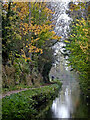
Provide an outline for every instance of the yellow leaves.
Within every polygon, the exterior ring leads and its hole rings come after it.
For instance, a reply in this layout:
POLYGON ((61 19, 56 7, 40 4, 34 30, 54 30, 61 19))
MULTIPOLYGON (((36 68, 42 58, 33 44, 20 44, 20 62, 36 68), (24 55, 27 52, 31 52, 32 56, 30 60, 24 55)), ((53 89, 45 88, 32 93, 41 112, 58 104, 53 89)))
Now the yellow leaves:
POLYGON ((27 31, 28 30, 32 32, 34 32, 35 36, 36 35, 40 34, 41 28, 41 26, 39 25, 33 24, 35 25, 31 24, 29 24, 31 25, 27 27, 27 31))
POLYGON ((81 20, 76 19, 76 20, 78 23, 79 24, 76 23, 76 26, 80 26, 81 29, 83 26, 86 26, 86 21, 83 17, 81 20))
POLYGON ((25 59, 26 62, 27 60, 31 61, 31 58, 27 57, 25 59))
POLYGON ((61 36, 59 37, 57 38, 60 39, 63 37, 61 36))
MULTIPOLYGON (((17 8, 16 4, 12 9, 12 10, 16 12, 17 8)), ((14 3, 13 4, 14 6, 14 3)))
POLYGON ((22 52, 24 53, 24 50, 22 48, 21 51, 22 52))
POLYGON ((56 34, 54 33, 56 32, 52 31, 53 34, 56 34))
MULTIPOLYGON (((31 18, 31 23, 29 23, 29 18, 28 14, 29 14, 28 2, 15 2, 14 5, 12 5, 13 8, 12 9, 15 14, 15 18, 18 28, 17 26, 18 30, 18 32, 15 28, 15 32, 20 34, 21 35, 20 42, 19 39, 17 39, 20 44, 23 44, 23 49, 21 50, 22 54, 22 57, 25 58, 25 62, 26 60, 30 60, 31 59, 26 57, 30 54, 29 53, 33 53, 37 54, 36 53, 42 54, 43 53, 43 49, 42 51, 41 46, 44 46, 47 44, 44 45, 44 42, 45 44, 46 40, 49 40, 53 35, 53 39, 58 39, 58 36, 54 36, 55 35, 55 32, 53 31, 52 30, 53 25, 49 25, 51 24, 49 23, 53 21, 46 20, 48 16, 48 17, 49 18, 49 17, 50 16, 46 14, 48 13, 48 14, 54 13, 51 10, 44 6, 42 5, 46 3, 42 3, 41 7, 41 11, 39 12, 45 13, 40 15, 42 16, 40 16, 39 17, 41 17, 40 22, 42 22, 38 26, 39 22, 36 22, 36 21, 38 18, 37 15, 38 17, 38 15, 37 11, 39 10, 39 3, 35 3, 37 6, 34 7, 38 7, 36 9, 36 11, 34 10, 31 15, 31 16, 30 20, 31 18), (33 17, 35 12, 35 16, 36 18, 32 17, 32 15, 33 17), (42 12, 43 11, 45 10, 45 12, 42 12), (42 10, 43 7, 44 10, 42 10), (48 22, 47 24, 46 21, 48 22), (40 34, 43 33, 42 35, 40 34), (30 36, 29 34, 30 32, 30 36), (29 52, 28 54, 28 50, 29 52), (35 20, 35 23, 34 22, 35 20), (27 55, 26 53, 27 52, 27 55)), ((34 5, 31 2, 32 6, 31 11, 34 6, 34 5)), ((18 36, 17 38, 19 38, 18 36)), ((48 41, 47 43, 49 43, 48 41)))
MULTIPOLYGON (((44 24, 43 25, 38 27, 40 27, 39 31, 40 29, 39 33, 41 34, 43 32, 50 32, 48 31, 52 30, 52 25, 48 25, 44 24)), ((55 32, 53 31, 50 33, 55 34, 55 32)))
POLYGON ((88 33, 88 29, 83 28, 82 30, 85 34, 86 37, 88 33))
POLYGON ((77 19, 75 20, 79 22, 79 19, 77 19))
POLYGON ((88 32, 88 29, 83 29, 87 32, 88 32))
POLYGON ((41 38, 38 38, 33 41, 37 41, 41 38))
POLYGON ((80 25, 76 23, 76 26, 78 26, 80 25))
POLYGON ((12 9, 16 11, 16 12, 19 17, 20 23, 21 21, 20 26, 20 33, 23 38, 22 40, 24 39, 25 44, 23 44, 24 47, 26 51, 22 51, 22 57, 24 57, 26 61, 27 59, 25 53, 27 50, 28 52, 27 54, 33 53, 37 54, 36 53, 42 54, 43 52, 44 51, 40 48, 38 47, 44 46, 45 41, 48 40, 52 39, 53 36, 53 39, 57 39, 57 40, 61 38, 61 37, 56 36, 54 31, 52 31, 54 27, 54 25, 51 25, 52 21, 51 21, 47 18, 51 18, 51 14, 55 13, 44 5, 47 3, 37 3, 36 1, 34 5, 34 3, 30 3, 31 5, 31 13, 32 13, 30 19, 30 24, 28 19, 29 17, 29 6, 28 2, 24 2, 18 3, 20 2, 16 3, 15 2, 15 7, 12 9), (42 23, 38 24, 40 23, 35 21, 38 20, 38 15, 39 11, 40 13, 42 12, 41 16, 39 16, 40 18, 40 22, 42 23), (30 39, 29 36, 29 32, 30 34, 30 39), (32 10, 33 10, 34 10, 33 13, 32 10), (45 17, 46 19, 43 18, 45 17), (40 5, 40 9, 39 7, 40 5), (35 18, 33 17, 35 16, 35 18), (34 14, 35 12, 35 15, 34 14), (29 39, 26 39, 27 38, 29 39))
POLYGON ((35 53, 38 53, 40 51, 37 47, 35 50, 35 53))
POLYGON ((82 41, 77 42, 79 43, 80 47, 85 54, 88 49, 88 42, 82 41))
POLYGON ((26 54, 22 55, 23 58, 27 57, 24 55, 26 54))
POLYGON ((42 53, 42 49, 38 48, 34 45, 32 44, 36 42, 41 38, 36 38, 35 40, 32 36, 31 39, 32 39, 30 44, 29 45, 29 53, 41 53, 42 55, 43 51, 42 53))
POLYGON ((79 46, 80 50, 81 48, 82 53, 84 53, 88 55, 89 44, 88 39, 89 34, 88 31, 89 31, 88 26, 88 22, 83 18, 79 20, 77 18, 76 20, 77 24, 76 22, 76 27, 75 25, 73 26, 74 28, 73 34, 69 37, 72 38, 73 36, 72 43, 74 43, 79 46), (77 27, 78 26, 80 27, 77 27))
POLYGON ((41 48, 37 48, 37 47, 32 45, 31 47, 31 44, 28 45, 30 45, 29 49, 29 53, 38 53, 42 54, 43 52, 41 48))
MULTIPOLYGON (((35 48, 37 47, 32 45, 32 47, 30 43, 29 46, 30 44, 29 49, 29 53, 38 53, 42 54, 43 53, 42 49, 38 48, 35 48)), ((25 60, 26 62, 27 60, 31 61, 31 58, 30 57, 26 57, 25 53, 23 49, 21 49, 22 55, 22 56, 25 60)), ((26 44, 26 49, 28 47, 26 44)))
POLYGON ((82 18, 80 22, 85 26, 86 26, 86 22, 84 18, 82 18))
POLYGON ((25 20, 24 19, 28 14, 28 3, 26 2, 19 2, 21 3, 17 2, 15 4, 14 2, 15 6, 16 7, 12 8, 12 10, 17 11, 18 15, 19 16, 21 20, 25 20), (19 8, 19 9, 18 10, 18 8, 19 8))
POLYGON ((13 20, 13 17, 10 16, 9 19, 12 20, 13 20))
POLYGON ((45 7, 44 11, 48 13, 50 9, 46 7, 45 7))
POLYGON ((43 50, 41 48, 40 51, 41 55, 43 52, 43 50))
POLYGON ((27 44, 26 47, 27 48, 28 48, 27 44))
POLYGON ((35 34, 36 35, 37 35, 36 31, 35 34))
POLYGON ((72 35, 70 35, 70 37, 74 37, 76 35, 74 34, 72 35))
POLYGON ((28 31, 28 24, 26 23, 22 23, 21 21, 20 25, 20 29, 22 33, 24 35, 26 35, 28 31), (22 32, 22 31, 23 31, 24 32, 22 32))
POLYGON ((34 21, 31 21, 31 23, 34 23, 34 21))
POLYGON ((3 7, 6 9, 8 8, 8 4, 6 3, 2 5, 4 6, 3 7))
POLYGON ((43 50, 39 48, 36 48, 35 53, 39 53, 39 51, 41 55, 43 52, 43 50))
POLYGON ((31 53, 35 51, 36 48, 37 47, 30 44, 28 45, 30 45, 29 48, 29 53, 31 53))
POLYGON ((63 41, 66 43, 70 43, 71 42, 67 40, 63 41))
POLYGON ((32 30, 36 29, 34 28, 36 27, 32 25, 30 26, 32 30))
POLYGON ((25 35, 28 33, 25 31, 24 34, 25 35))
POLYGON ((53 36, 52 39, 58 39, 58 36, 53 36))
POLYGON ((24 58, 26 58, 26 57, 25 53, 23 49, 21 49, 23 59, 24 58))
POLYGON ((73 38, 74 37, 77 35, 73 34, 73 38))
POLYGON ((28 24, 26 23, 24 23, 24 27, 27 28, 28 28, 28 24))
POLYGON ((48 8, 44 9, 49 13, 54 14, 56 12, 54 12, 48 8))

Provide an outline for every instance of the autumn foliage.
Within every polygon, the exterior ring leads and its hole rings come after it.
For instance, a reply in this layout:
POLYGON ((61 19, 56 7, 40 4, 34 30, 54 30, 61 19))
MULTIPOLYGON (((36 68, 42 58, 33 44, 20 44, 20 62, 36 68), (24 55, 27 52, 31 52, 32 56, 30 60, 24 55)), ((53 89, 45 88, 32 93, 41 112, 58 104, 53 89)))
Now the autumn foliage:
MULTIPOLYGON (((10 64, 16 66, 16 63, 18 67, 15 68, 17 72, 15 72, 19 75, 20 74, 24 74, 22 68, 23 63, 21 62, 17 62, 18 60, 23 61, 23 59, 26 65, 27 63, 30 68, 30 71, 28 67, 29 74, 34 74, 32 73, 34 69, 37 71, 38 71, 39 65, 40 60, 42 60, 42 66, 44 67, 43 63, 44 64, 48 63, 47 62, 47 60, 44 54, 48 52, 50 54, 52 50, 51 48, 54 43, 53 41, 54 39, 55 43, 59 41, 61 37, 56 35, 57 34, 53 31, 54 29, 54 24, 53 26, 52 15, 55 13, 47 7, 47 3, 43 2, 6 2, 4 3, 3 4, 3 14, 2 16, 3 20, 2 24, 3 22, 2 30, 3 28, 3 38, 2 42, 3 50, 3 65, 7 65, 8 61, 9 63, 10 64)), ((52 61, 50 57, 47 59, 50 60, 52 65, 52 61)), ((43 69, 42 67, 41 73, 41 75, 44 68, 43 69)), ((18 81, 18 78, 16 78, 17 80, 15 81, 18 81)), ((51 57, 54 55, 50 55, 51 57)))

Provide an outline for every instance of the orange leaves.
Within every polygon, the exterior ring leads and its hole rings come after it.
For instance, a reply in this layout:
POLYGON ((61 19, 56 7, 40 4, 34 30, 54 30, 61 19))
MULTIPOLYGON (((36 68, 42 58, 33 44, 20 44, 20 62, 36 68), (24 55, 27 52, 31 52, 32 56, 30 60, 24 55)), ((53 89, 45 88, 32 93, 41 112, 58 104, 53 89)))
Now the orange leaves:
POLYGON ((23 49, 21 49, 23 59, 24 58, 26 58, 26 57, 25 53, 23 49))
POLYGON ((58 37, 57 36, 53 36, 52 39, 58 39, 58 37))
POLYGON ((7 1, 4 5, 3 3, 3 8, 6 9, 8 9, 8 4, 7 1))
POLYGON ((33 43, 39 40, 41 38, 36 38, 38 39, 31 40, 31 43, 33 43))
POLYGON ((53 14, 55 13, 53 12, 51 12, 53 11, 48 8, 46 6, 44 10, 46 13, 53 14))
POLYGON ((56 32, 52 31, 53 34, 56 34, 54 33, 56 32))
POLYGON ((40 32, 39 25, 34 24, 36 25, 31 24, 29 25, 28 23, 28 26, 23 26, 27 28, 26 29, 30 31, 30 32, 34 32, 36 34, 40 34, 37 32, 40 32))
POLYGON ((24 26, 27 30, 29 25, 26 23, 24 23, 24 26))
POLYGON ((80 47, 84 53, 86 53, 88 49, 88 42, 84 42, 80 41, 78 42, 80 46, 80 47))
POLYGON ((29 53, 31 53, 35 51, 36 47, 30 44, 28 45, 30 45, 29 48, 29 53))
POLYGON ((21 33, 23 30, 23 35, 26 35, 28 32, 29 28, 29 24, 27 23, 22 23, 21 21, 20 26, 21 33))
POLYGON ((13 4, 16 6, 11 9, 18 13, 18 17, 19 16, 21 20, 25 20, 24 19, 28 14, 29 9, 28 6, 28 2, 14 2, 13 4))
MULTIPOLYGON (((26 42, 27 40, 28 42, 26 46, 25 45, 24 43, 25 48, 29 50, 29 54, 32 53, 38 53, 42 54, 43 53, 42 49, 37 47, 35 43, 38 42, 38 41, 40 38, 33 39, 35 38, 31 37, 31 41, 29 42, 27 38, 26 42)), ((24 51, 22 49, 23 54, 22 57, 26 58, 24 51)))
POLYGON ((31 58, 30 57, 26 57, 25 53, 23 49, 21 49, 22 55, 22 56, 25 60, 26 62, 27 60, 31 61, 31 58))
MULTIPOLYGON (((43 25, 38 27, 40 27, 40 34, 43 32, 50 32, 48 31, 52 30, 52 25, 48 25, 43 24, 43 25)), ((54 30, 52 33, 55 34, 54 30)))
POLYGON ((36 35, 40 34, 40 32, 42 27, 39 25, 38 25, 34 24, 36 25, 30 24, 29 28, 28 26, 29 31, 34 33, 34 35, 36 35))
MULTIPOLYGON (((19 30, 21 31, 19 31, 22 37, 23 44, 24 43, 23 47, 25 51, 26 52, 23 52, 22 56, 26 59, 25 53, 27 53, 27 56, 32 56, 32 52, 33 53, 37 54, 35 53, 42 54, 43 52, 44 51, 40 48, 46 47, 49 42, 49 40, 47 43, 47 40, 58 39, 58 36, 55 35, 57 34, 53 31, 54 25, 52 25, 52 22, 54 21, 49 20, 53 17, 51 17, 54 12, 48 8, 45 6, 47 6, 46 3, 42 2, 41 3, 33 2, 35 3, 31 2, 30 4, 27 2, 16 2, 18 3, 14 3, 14 5, 13 9, 16 13, 19 19, 18 21, 19 23, 20 28, 19 30), (38 19, 38 23, 37 21, 38 19)), ((50 42, 52 42, 51 40, 50 42)))
POLYGON ((61 36, 53 35, 54 36, 50 39, 60 40, 62 37, 61 36))
POLYGON ((30 44, 28 45, 30 45, 29 49, 29 53, 38 53, 42 54, 43 52, 41 48, 37 48, 37 47, 30 44))

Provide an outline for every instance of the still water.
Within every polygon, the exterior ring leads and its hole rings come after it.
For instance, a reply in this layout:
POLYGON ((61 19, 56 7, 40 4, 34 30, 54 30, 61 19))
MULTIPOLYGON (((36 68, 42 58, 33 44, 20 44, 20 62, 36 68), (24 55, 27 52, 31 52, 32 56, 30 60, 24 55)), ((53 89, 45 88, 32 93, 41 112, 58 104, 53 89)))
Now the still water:
POLYGON ((46 118, 53 118, 51 119, 58 118, 88 118, 88 108, 87 110, 88 106, 84 103, 81 103, 81 99, 80 94, 79 84, 77 78, 75 78, 73 74, 72 76, 70 75, 71 76, 67 75, 65 76, 64 77, 64 81, 62 81, 63 83, 62 88, 59 92, 58 97, 54 100, 52 105, 50 109, 48 110, 46 114, 46 118))
MULTIPOLYGON (((55 31, 57 35, 62 36, 61 40, 62 41, 58 43, 54 45, 55 52, 54 55, 57 56, 57 60, 54 68, 53 66, 50 72, 50 78, 53 75, 60 80, 61 80, 62 84, 62 89, 59 91, 58 96, 53 102, 50 108, 45 115, 45 119, 47 120, 49 118, 68 118, 88 118, 88 104, 84 102, 81 98, 80 93, 79 81, 78 76, 76 73, 69 71, 65 65, 66 65, 68 61, 62 56, 61 51, 63 54, 63 45, 64 47, 63 39, 64 41, 67 37, 68 39, 68 33, 70 30, 69 26, 72 20, 73 19, 69 17, 67 13, 66 15, 66 11, 69 10, 69 4, 71 1, 72 0, 58 0, 58 2, 51 2, 51 9, 55 11, 55 14, 53 16, 53 20, 57 22, 55 22, 55 27, 54 31, 55 31), (57 62, 58 60, 58 64, 57 66, 57 62), (62 45, 61 43, 62 42, 62 45)), ((73 3, 74 1, 76 5, 77 4, 79 3, 75 1, 77 0, 73 0, 73 3)))

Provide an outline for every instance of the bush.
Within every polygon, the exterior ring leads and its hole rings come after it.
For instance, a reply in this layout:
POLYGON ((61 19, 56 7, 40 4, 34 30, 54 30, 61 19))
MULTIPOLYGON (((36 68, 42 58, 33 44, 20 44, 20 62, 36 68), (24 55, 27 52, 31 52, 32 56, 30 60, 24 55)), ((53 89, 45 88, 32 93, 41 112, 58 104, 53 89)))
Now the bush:
POLYGON ((21 119, 25 119, 23 120, 27 119, 27 117, 31 119, 32 118, 37 118, 39 111, 40 106, 42 106, 44 104, 49 102, 49 101, 54 99, 58 90, 59 90, 59 85, 55 84, 47 86, 46 86, 39 88, 32 89, 25 91, 23 91, 19 93, 13 94, 2 99, 2 116, 3 120, 8 120, 21 119))

